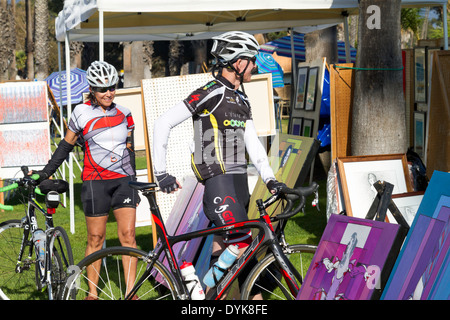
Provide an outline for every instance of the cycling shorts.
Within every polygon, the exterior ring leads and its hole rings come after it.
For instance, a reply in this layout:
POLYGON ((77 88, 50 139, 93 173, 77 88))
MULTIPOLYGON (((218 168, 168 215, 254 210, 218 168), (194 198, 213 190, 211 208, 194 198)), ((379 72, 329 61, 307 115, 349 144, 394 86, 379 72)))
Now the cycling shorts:
MULTIPOLYGON (((207 179, 204 183, 205 187, 203 201, 204 211, 207 218, 217 226, 222 226, 224 225, 248 220, 248 207, 250 196, 248 189, 248 183, 247 174, 223 174, 207 179)), ((252 239, 250 229, 245 230, 231 231, 224 235, 224 241, 225 245, 236 244, 241 248, 249 245, 252 239)))
POLYGON ((82 185, 81 198, 83 205, 84 214, 89 217, 105 216, 109 214, 111 208, 113 210, 125 207, 136 208, 138 203, 141 201, 137 191, 129 187, 128 182, 136 179, 132 176, 122 178, 106 180, 90 180, 84 181, 82 185))

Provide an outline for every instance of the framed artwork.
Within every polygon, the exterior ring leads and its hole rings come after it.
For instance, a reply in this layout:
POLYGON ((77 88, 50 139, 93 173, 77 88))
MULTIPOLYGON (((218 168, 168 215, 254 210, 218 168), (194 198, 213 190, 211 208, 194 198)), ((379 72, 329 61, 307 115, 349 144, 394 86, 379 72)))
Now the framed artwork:
POLYGON ((298 78, 297 82, 295 103, 294 108, 297 109, 304 109, 305 105, 305 100, 306 94, 305 96, 307 86, 308 78, 308 73, 309 67, 302 67, 298 68, 298 78))
POLYGON ((423 103, 427 103, 427 74, 426 70, 427 70, 426 48, 425 47, 421 48, 414 48, 414 70, 415 102, 423 103))
POLYGON ((379 298, 383 287, 395 261, 405 234, 399 225, 340 215, 332 214, 328 222, 320 241, 312 262, 306 274, 296 300, 367 300, 379 298))
MULTIPOLYGON (((393 201, 408 224, 410 226, 411 226, 424 195, 423 191, 419 192, 415 192, 398 194, 392 196, 393 201)), ((390 223, 396 223, 396 221, 388 209, 387 216, 390 223)))
POLYGON ((425 112, 414 111, 414 150, 423 160, 425 153, 425 124, 426 126, 425 117, 425 112))
POLYGON ((339 181, 344 200, 346 215, 364 218, 368 212, 377 192, 373 185, 377 180, 389 182, 394 185, 393 194, 405 193, 413 191, 411 184, 407 162, 406 154, 394 154, 390 155, 354 156, 337 158, 338 169, 339 173, 339 181))
POLYGON ((305 110, 308 111, 313 111, 315 107, 315 104, 316 96, 318 79, 319 67, 313 67, 309 69, 307 88, 306 98, 305 103, 305 110))
POLYGON ((300 136, 301 135, 302 135, 303 122, 303 118, 295 117, 293 117, 292 120, 291 130, 291 134, 300 136))
POLYGON ((302 136, 308 137, 312 137, 313 129, 314 120, 310 119, 304 119, 303 122, 302 132, 302 136))

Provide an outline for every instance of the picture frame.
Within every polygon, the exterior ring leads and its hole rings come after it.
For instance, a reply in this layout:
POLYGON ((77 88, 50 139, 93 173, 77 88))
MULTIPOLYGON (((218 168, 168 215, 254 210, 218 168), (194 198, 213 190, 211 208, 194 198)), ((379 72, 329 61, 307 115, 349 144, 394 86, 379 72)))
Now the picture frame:
POLYGON ((312 137, 313 133, 313 129, 314 121, 313 119, 305 119, 307 118, 303 119, 302 134, 302 136, 308 137, 312 137))
POLYGON ((299 67, 298 70, 298 76, 296 90, 296 95, 295 100, 294 109, 304 109, 305 107, 305 102, 306 92, 308 80, 308 75, 309 67, 299 67))
POLYGON ((388 154, 386 155, 352 156, 337 158, 338 172, 338 179, 343 196, 346 214, 350 216, 365 218, 377 193, 373 185, 377 180, 386 181, 394 185, 393 194, 399 194, 413 191, 408 168, 406 154, 388 154))
POLYGON ((319 67, 311 67, 309 70, 308 75, 307 92, 306 90, 305 108, 303 108, 307 111, 314 111, 315 107, 315 103, 317 90, 318 77, 319 73, 319 67))
POLYGON ((414 49, 414 88, 415 92, 414 97, 416 103, 427 103, 427 77, 428 79, 427 72, 427 56, 426 58, 427 53, 425 47, 419 47, 414 49))
POLYGON ((425 146, 426 120, 426 112, 416 111, 414 113, 414 151, 423 159, 425 155, 425 146))
POLYGON ((301 136, 303 132, 302 130, 303 128, 303 118, 299 117, 293 117, 292 120, 291 130, 290 134, 294 135, 301 136))
MULTIPOLYGON (((412 192, 393 195, 392 199, 394 203, 408 224, 410 226, 411 226, 424 195, 423 191, 418 192, 412 192)), ((387 213, 388 221, 392 223, 397 223, 395 219, 388 209, 387 213)))

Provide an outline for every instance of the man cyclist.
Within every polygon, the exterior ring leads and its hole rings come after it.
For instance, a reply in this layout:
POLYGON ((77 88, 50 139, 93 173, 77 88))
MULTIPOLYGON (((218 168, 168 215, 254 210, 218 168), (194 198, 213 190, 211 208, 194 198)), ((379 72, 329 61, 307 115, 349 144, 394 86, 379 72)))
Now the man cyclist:
MULTIPOLYGON (((193 92, 185 99, 160 116, 155 123, 153 142, 153 159, 155 176, 161 190, 170 193, 178 190, 181 186, 175 177, 166 172, 166 146, 171 128, 192 117, 194 125, 194 139, 191 162, 192 168, 198 180, 205 185, 203 201, 205 215, 217 226, 248 220, 247 212, 250 196, 248 188, 246 152, 248 153, 259 174, 272 193, 284 185, 276 180, 268 161, 267 154, 258 137, 253 122, 250 104, 246 95, 238 89, 242 84, 251 80, 252 73, 256 68, 255 60, 260 46, 253 36, 244 32, 232 31, 213 38, 214 42, 211 52, 216 59, 213 75, 215 79, 193 92)), ((229 233, 223 237, 216 236, 214 240, 211 263, 215 262, 227 245, 238 244, 241 254, 251 242, 252 238, 250 229, 243 232, 229 233)))

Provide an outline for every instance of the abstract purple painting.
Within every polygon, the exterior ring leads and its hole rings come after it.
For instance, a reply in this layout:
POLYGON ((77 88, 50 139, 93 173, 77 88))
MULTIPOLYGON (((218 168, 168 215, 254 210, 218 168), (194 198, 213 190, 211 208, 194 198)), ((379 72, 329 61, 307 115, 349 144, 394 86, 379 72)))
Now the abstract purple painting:
POLYGON ((369 300, 380 294, 380 290, 386 279, 398 253, 404 233, 400 232, 400 225, 340 215, 331 215, 324 232, 297 298, 299 300, 369 300))

